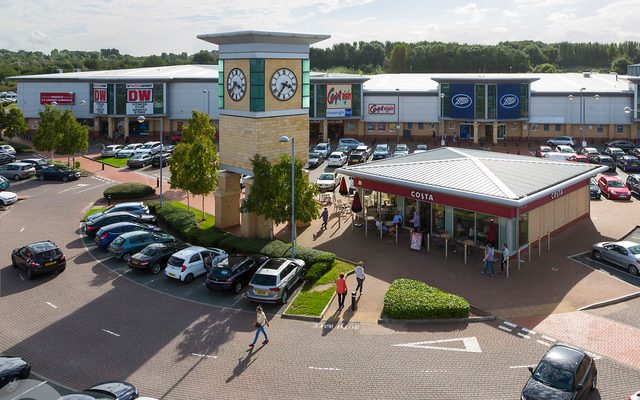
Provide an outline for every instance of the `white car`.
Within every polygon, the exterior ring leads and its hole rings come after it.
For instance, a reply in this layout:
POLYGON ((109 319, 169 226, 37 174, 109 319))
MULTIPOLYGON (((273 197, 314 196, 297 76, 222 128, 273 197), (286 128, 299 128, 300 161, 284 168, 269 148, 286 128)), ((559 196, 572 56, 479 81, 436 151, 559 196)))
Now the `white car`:
POLYGON ((334 191, 337 186, 338 186, 339 182, 339 174, 332 172, 325 172, 320 175, 317 180, 316 183, 320 192, 334 191))
POLYGON ((175 253, 174 253, 168 261, 165 270, 165 277, 170 278, 177 279, 185 283, 190 283, 195 277, 206 274, 213 266, 223 262, 228 258, 228 254, 224 250, 216 248, 208 248, 197 246, 192 246, 175 253))
POLYGON ((108 145, 102 150, 101 155, 103 157, 114 157, 118 151, 122 149, 124 147, 121 145, 108 145))
POLYGON ((134 155, 149 153, 149 154, 153 155, 161 151, 162 147, 161 143, 157 141, 151 141, 145 143, 134 151, 134 155))
POLYGON ((7 206, 12 204, 16 202, 17 201, 17 197, 16 193, 4 191, 0 192, 0 205, 7 206))
POLYGON ((413 154, 417 154, 425 152, 428 150, 428 146, 425 144, 418 144, 413 152, 413 154))
POLYGON ((571 137, 567 136, 559 136, 554 138, 547 140, 547 145, 551 146, 564 145, 570 146, 574 146, 575 144, 574 140, 571 137))
POLYGON ((564 145, 559 145, 557 146, 556 147, 556 151, 559 152, 566 154, 569 154, 575 157, 577 154, 574 149, 570 146, 564 145))
POLYGON ((128 158, 132 156, 133 156, 134 152, 144 144, 140 143, 135 143, 133 144, 129 144, 124 147, 118 151, 115 155, 115 157, 120 158, 128 158))
POLYGON ((355 152, 360 151, 364 152, 366 159, 367 159, 371 156, 372 152, 372 150, 369 146, 365 145, 361 145, 356 147, 355 152))
POLYGON ((546 152, 543 154, 543 158, 544 158, 557 161, 568 161, 573 158, 575 157, 575 152, 574 154, 568 153, 564 153, 556 151, 551 151, 553 152, 546 152))
POLYGON ((331 148, 329 144, 327 143, 319 143, 314 147, 313 152, 316 152, 321 154, 323 158, 327 158, 330 154, 331 152, 331 148))
POLYGON ((409 149, 407 145, 405 144, 398 144, 396 147, 394 154, 394 157, 403 156, 405 156, 409 154, 409 149))
POLYGON ((0 149, 7 153, 12 155, 15 156, 16 154, 16 150, 10 145, 0 145, 0 149))
POLYGON ((347 161, 347 157, 344 153, 340 152, 333 152, 328 158, 328 167, 342 167, 347 161))

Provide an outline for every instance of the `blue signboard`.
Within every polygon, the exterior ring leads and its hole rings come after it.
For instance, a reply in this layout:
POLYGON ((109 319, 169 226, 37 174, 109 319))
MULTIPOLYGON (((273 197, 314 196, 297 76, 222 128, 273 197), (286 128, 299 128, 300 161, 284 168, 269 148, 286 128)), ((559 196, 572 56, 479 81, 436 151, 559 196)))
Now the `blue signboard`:
POLYGON ((451 84, 450 87, 450 118, 469 119, 474 119, 474 84, 451 84))
POLYGON ((519 84, 499 84, 497 90, 497 119, 516 119, 521 117, 520 93, 521 85, 519 84))

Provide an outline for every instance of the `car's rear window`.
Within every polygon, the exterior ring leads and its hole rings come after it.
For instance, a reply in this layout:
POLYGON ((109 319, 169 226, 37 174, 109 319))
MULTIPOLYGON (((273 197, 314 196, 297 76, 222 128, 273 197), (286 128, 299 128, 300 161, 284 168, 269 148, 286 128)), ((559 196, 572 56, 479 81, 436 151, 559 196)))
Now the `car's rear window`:
POLYGON ((179 267, 183 265, 184 261, 185 260, 179 257, 173 256, 169 259, 168 264, 169 265, 179 267))
POLYGON ((125 241, 126 240, 122 237, 120 236, 115 239, 114 240, 112 243, 114 246, 118 246, 124 243, 125 241))
POLYGON ((59 256, 63 253, 58 249, 52 249, 39 253, 37 253, 34 257, 36 261, 46 261, 59 256))
POLYGON ((218 277, 226 277, 230 276, 232 272, 231 268, 224 268, 216 267, 211 270, 211 276, 218 277))
POLYGON ((277 277, 273 275, 256 274, 251 281, 251 283, 255 285, 266 286, 274 286, 276 285, 277 277))

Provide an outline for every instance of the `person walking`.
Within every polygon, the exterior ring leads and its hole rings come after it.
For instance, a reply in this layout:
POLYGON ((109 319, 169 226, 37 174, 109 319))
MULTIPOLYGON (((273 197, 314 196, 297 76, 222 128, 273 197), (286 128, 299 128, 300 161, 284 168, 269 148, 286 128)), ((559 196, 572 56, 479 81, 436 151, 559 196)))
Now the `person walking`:
POLYGON ((501 262, 501 269, 500 273, 504 274, 507 267, 508 260, 510 255, 510 252, 506 243, 504 243, 503 248, 501 254, 502 257, 501 262))
POLYGON ((261 306, 256 306, 256 320, 255 325, 256 329, 255 336, 253 342, 248 347, 253 348, 258 339, 260 333, 264 334, 265 340, 261 343, 264 345, 268 343, 269 341, 265 328, 265 324, 269 328, 269 323, 266 316, 263 311, 261 306))
POLYGON ((326 206, 321 214, 322 221, 321 229, 327 229, 327 225, 329 217, 328 209, 326 206))
POLYGON ((414 229, 414 232, 420 232, 421 228, 421 223, 420 216, 417 211, 414 210, 414 214, 412 220, 413 225, 414 229))
POLYGON ((485 251, 485 255, 483 260, 484 264, 483 270, 481 272, 482 275, 486 275, 495 276, 494 265, 493 267, 495 252, 492 243, 488 243, 485 251))
POLYGON ((347 292, 348 292, 347 284, 345 278, 344 274, 341 274, 336 282, 336 290, 338 298, 339 309, 343 308, 347 292))
POLYGON ((364 266, 364 262, 362 260, 357 263, 355 270, 355 274, 357 282, 357 286, 354 292, 356 292, 360 289, 360 295, 362 295, 363 291, 363 285, 365 278, 364 266))

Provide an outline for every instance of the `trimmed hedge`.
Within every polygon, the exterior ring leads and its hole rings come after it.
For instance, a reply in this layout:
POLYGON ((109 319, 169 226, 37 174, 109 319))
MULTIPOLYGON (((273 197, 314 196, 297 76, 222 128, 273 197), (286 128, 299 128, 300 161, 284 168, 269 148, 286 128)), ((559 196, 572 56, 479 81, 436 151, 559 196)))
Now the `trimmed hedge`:
POLYGON ((422 282, 408 279, 398 279, 393 282, 385 295, 384 300, 383 314, 389 318, 398 319, 433 319, 456 318, 465 318, 469 316, 469 302, 462 297, 441 291, 422 282))
POLYGON ((308 283, 313 283, 317 281, 321 277, 331 269, 332 263, 321 262, 313 263, 307 272, 306 277, 305 277, 308 283))
POLYGON ((217 246, 220 241, 231 234, 218 228, 214 227, 203 229, 199 227, 194 213, 188 210, 176 207, 166 203, 161 209, 158 202, 152 202, 148 204, 150 211, 156 215, 161 225, 171 234, 183 240, 193 244, 210 247, 217 246))
POLYGON ((139 183, 125 183, 121 184, 115 185, 105 190, 103 193, 104 198, 107 200, 110 195, 112 200, 136 199, 149 196, 155 194, 155 189, 148 185, 139 183))
POLYGON ((28 145, 22 143, 11 141, 0 141, 0 144, 7 144, 12 146, 16 151, 16 153, 21 154, 30 154, 34 152, 34 150, 28 145))

